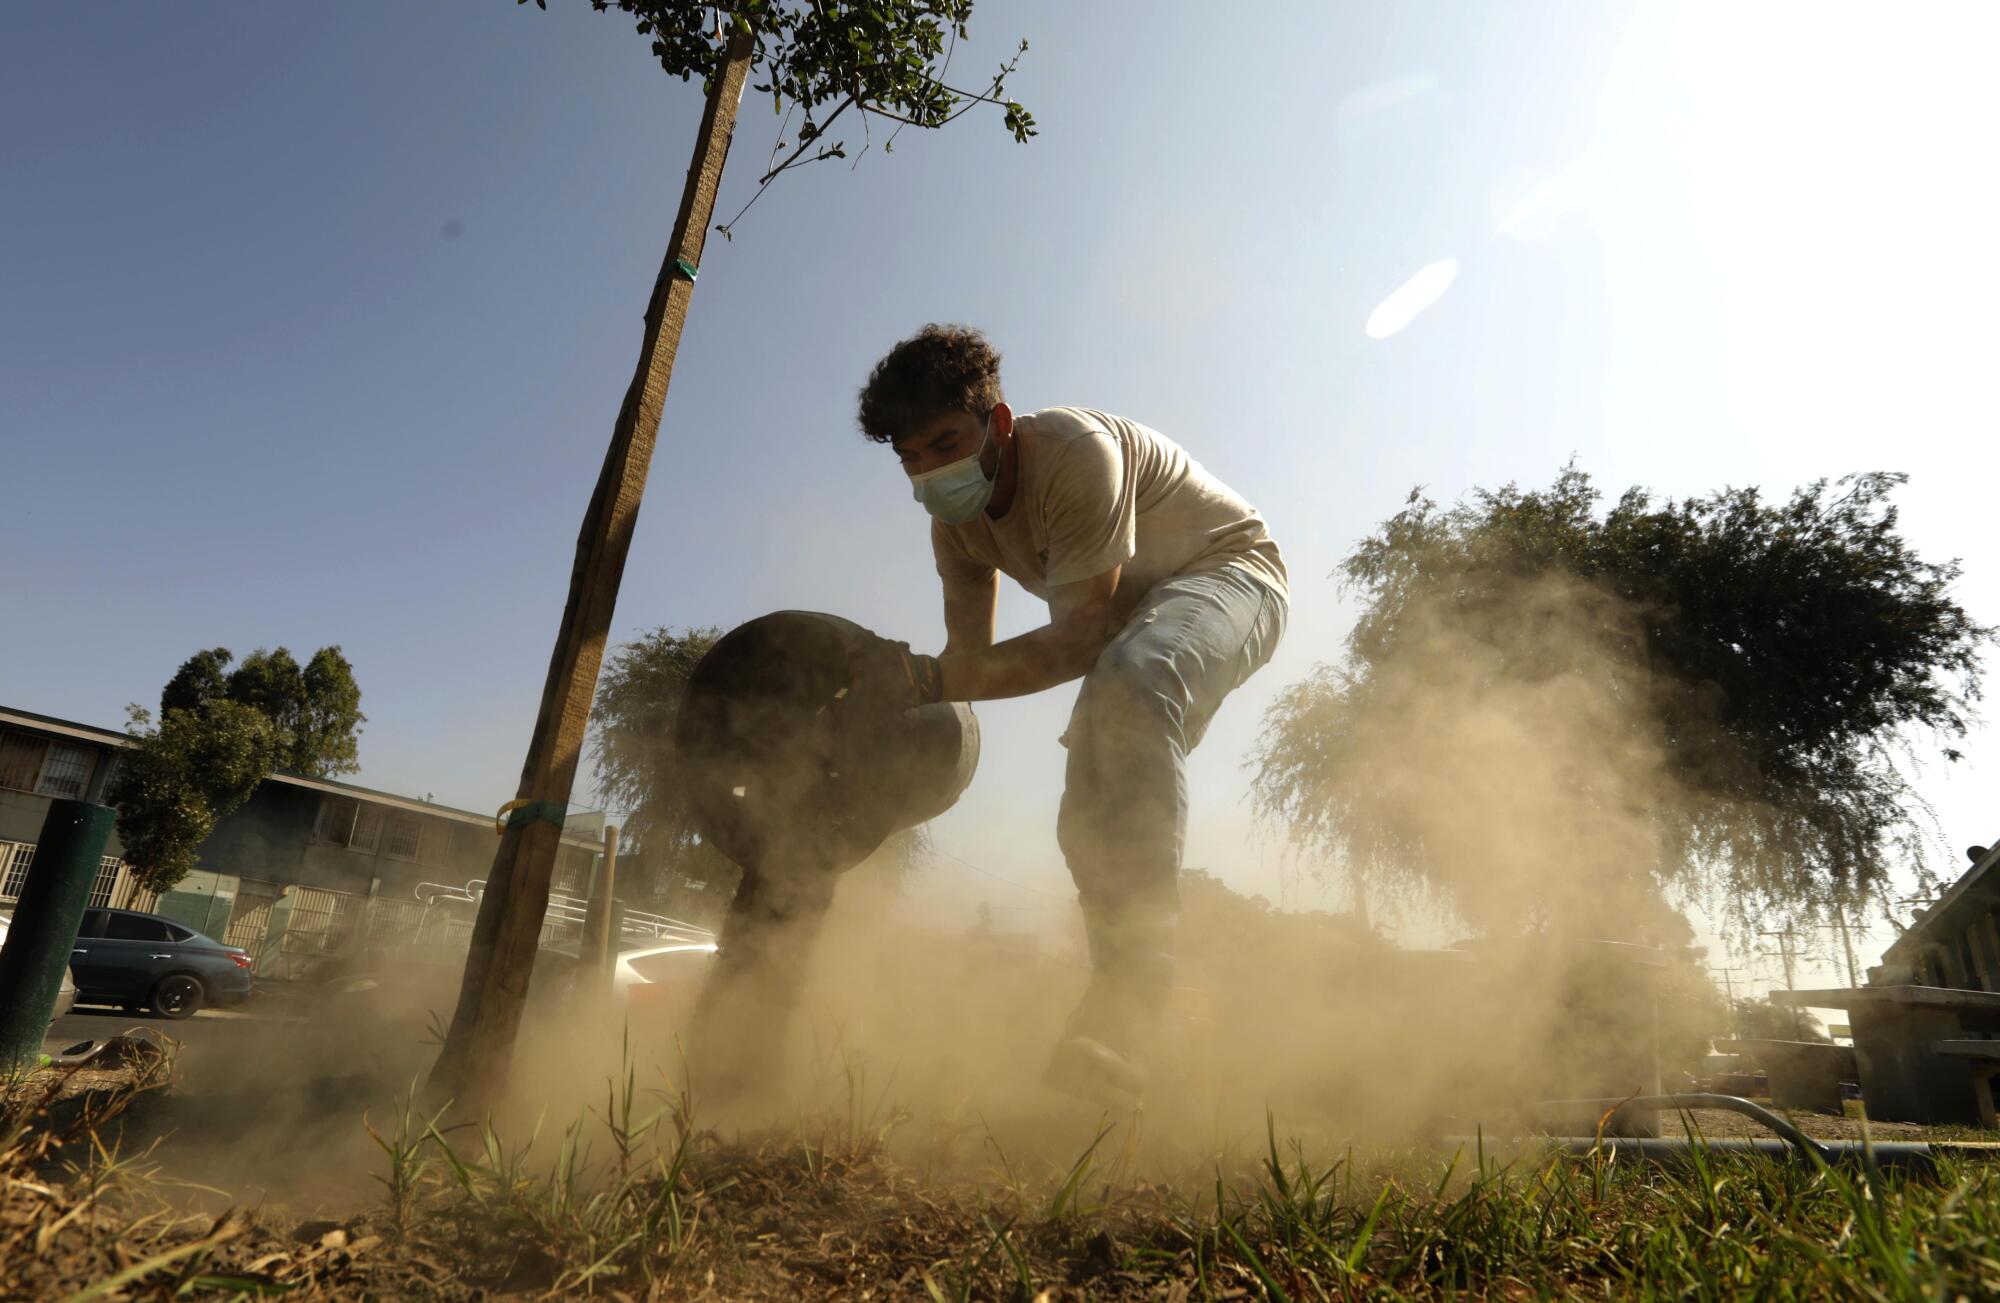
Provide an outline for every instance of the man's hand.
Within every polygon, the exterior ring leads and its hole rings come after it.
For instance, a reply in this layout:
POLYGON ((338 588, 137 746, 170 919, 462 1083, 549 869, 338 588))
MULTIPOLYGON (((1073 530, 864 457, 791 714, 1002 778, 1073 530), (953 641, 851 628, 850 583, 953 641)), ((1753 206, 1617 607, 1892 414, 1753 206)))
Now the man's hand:
POLYGON ((848 668, 850 676, 849 698, 851 702, 883 703, 895 709, 906 709, 942 700, 942 678, 936 657, 912 653, 908 644, 869 635, 850 656, 848 668))

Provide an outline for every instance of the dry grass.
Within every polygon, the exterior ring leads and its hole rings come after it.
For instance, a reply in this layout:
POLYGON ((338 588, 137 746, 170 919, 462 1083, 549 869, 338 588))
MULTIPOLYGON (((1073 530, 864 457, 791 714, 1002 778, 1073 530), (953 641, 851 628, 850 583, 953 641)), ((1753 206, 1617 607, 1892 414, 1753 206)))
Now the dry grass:
MULTIPOLYGON (((119 1073, 44 1073, 9 1088, 0 1140, 0 1292, 9 1298, 608 1299, 1318 1299, 1673 1295, 1700 1298, 1981 1298, 2000 1293, 2000 1206, 1984 1169, 1945 1167, 1934 1180, 1781 1161, 1709 1158, 1678 1168, 1559 1158, 1529 1146, 1510 1155, 1419 1148, 1315 1158, 1271 1127, 1252 1152, 1167 1164, 1134 1158, 1143 1147, 1132 1125, 1103 1121, 1063 1153, 1001 1138, 979 1119, 927 1124, 849 1080, 846 1101, 787 1126, 728 1137, 696 1124, 694 1100, 668 1086, 643 1090, 630 1068, 608 1085, 602 1102, 566 1127, 504 1138, 491 1126, 446 1127, 403 1102, 353 1121, 375 1139, 380 1197, 342 1217, 301 1221, 273 1207, 190 1213, 192 1191, 170 1178, 171 1143, 123 1152, 135 1105, 170 1087, 171 1054, 139 1051, 119 1073)), ((1071 1136, 1075 1118, 1043 1132, 1071 1136)))
POLYGON ((231 1207, 218 1216, 188 1212, 190 1194, 218 1194, 177 1183, 159 1159, 160 1141, 129 1151, 120 1138, 133 1109, 170 1085, 174 1075, 174 1044, 121 1038, 92 1066, 42 1071, 6 1084, 0 1104, 0 1261, 5 1263, 4 1297, 26 1299, 249 1297, 284 1294, 302 1298, 470 1297, 448 1265, 424 1262, 420 1244, 411 1243, 395 1253, 379 1252, 385 1241, 360 1218, 352 1229, 292 1224, 231 1207))

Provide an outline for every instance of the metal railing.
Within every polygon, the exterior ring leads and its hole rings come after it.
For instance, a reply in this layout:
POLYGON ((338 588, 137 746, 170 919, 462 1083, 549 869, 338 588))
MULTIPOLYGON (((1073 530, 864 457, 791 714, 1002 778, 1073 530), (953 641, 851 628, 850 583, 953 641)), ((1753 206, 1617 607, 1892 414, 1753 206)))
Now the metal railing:
MULTIPOLYGON (((710 943, 715 940, 715 932, 699 925, 665 915, 628 909, 623 916, 622 937, 640 941, 710 943)), ((588 911, 588 900, 582 897, 552 892, 543 925, 542 944, 580 934, 588 911)), ((487 880, 474 878, 461 885, 420 882, 413 891, 418 899, 428 904, 451 901, 477 905, 483 895, 487 880)))
POLYGON ((272 977, 295 978, 306 974, 325 961, 410 945, 463 949, 470 943, 472 920, 423 902, 376 897, 299 885, 282 888, 274 883, 252 881, 239 888, 235 909, 222 939, 255 954, 259 972, 272 977))
MULTIPOLYGON (((157 904, 158 894, 141 888, 135 876, 118 856, 103 856, 88 899, 89 908, 126 908, 149 912, 157 904)), ((36 849, 33 843, 0 841, 0 903, 16 902, 26 882, 36 849)))
MULTIPOLYGON (((472 880, 462 885, 421 882, 408 900, 341 892, 322 888, 245 880, 241 883, 233 916, 224 931, 224 942, 254 952, 260 972, 273 977, 298 977, 325 960, 407 945, 460 949, 468 947, 485 880, 472 880)), ((632 910, 625 915, 622 939, 643 944, 665 942, 713 943, 712 931, 660 914, 632 910)), ((544 947, 574 944, 582 935, 589 903, 582 897, 553 893, 538 942, 544 947)))
MULTIPOLYGON (((469 946, 475 913, 486 884, 481 878, 458 884, 419 883, 409 900, 363 895, 307 886, 239 878, 237 897, 220 939, 255 954, 259 973, 271 976, 296 976, 324 958, 409 944, 462 949, 469 946)), ((140 887, 130 869, 118 857, 105 856, 92 887, 89 906, 152 910, 159 896, 140 887)), ((628 909, 624 916, 621 938, 628 943, 713 943, 712 930, 661 914, 628 909)), ((552 892, 539 939, 541 946, 572 944, 582 936, 589 905, 584 897, 552 892)), ((0 904, 17 900, 33 860, 34 844, 0 840, 0 904)))
POLYGON ((222 937, 224 944, 255 952, 262 948, 270 926, 272 910, 279 897, 275 892, 245 891, 241 885, 234 903, 232 916, 227 924, 222 937))

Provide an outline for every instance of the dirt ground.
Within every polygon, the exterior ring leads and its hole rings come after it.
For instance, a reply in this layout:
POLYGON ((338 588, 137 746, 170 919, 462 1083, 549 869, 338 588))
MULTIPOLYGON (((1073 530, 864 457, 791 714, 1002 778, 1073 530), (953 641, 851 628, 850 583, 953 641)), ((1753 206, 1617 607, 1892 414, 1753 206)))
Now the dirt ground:
MULTIPOLYGON (((352 1076, 260 1103, 212 1072, 176 1081, 172 1064, 137 1048, 119 1064, 37 1076, 26 1085, 46 1098, 39 1123, 10 1135, 0 1161, 0 1260, 22 1264, 5 1297, 61 1298, 93 1283, 120 1297, 285 1293, 297 1298, 527 1299, 580 1291, 591 1259, 617 1235, 644 1234, 678 1247, 659 1276, 638 1283, 629 1269, 598 1291, 610 1299, 960 1298, 962 1283, 1018 1268, 1039 1283, 1034 1299, 1184 1299, 1197 1292, 1203 1255, 1191 1210, 1203 1180, 1100 1180, 1117 1163, 1108 1141, 1062 1211, 1059 1184, 1022 1138, 1044 1124, 984 1118, 965 1144, 983 1161, 939 1167, 928 1160, 950 1145, 886 1145, 873 1117, 750 1136, 703 1133, 691 1143, 688 1169, 631 1182, 622 1198, 677 1209, 681 1230, 607 1220, 582 1185, 564 1194, 558 1176, 513 1177, 471 1199, 455 1198, 444 1166, 433 1158, 399 1207, 390 1150, 407 1140, 352 1076), (226 1171, 209 1143, 230 1112, 264 1120, 233 1190, 209 1183, 226 1171), (295 1161, 287 1184, 285 1134, 329 1164, 336 1151, 320 1148, 336 1133, 345 1138, 338 1155, 368 1179, 317 1181, 295 1161)), ((1877 1140, 1960 1140, 1979 1136, 1961 1129, 1876 1123, 1867 1130, 1877 1140)), ((1704 1109, 1691 1120, 1708 1137, 1765 1135, 1750 1118, 1704 1109)), ((1849 1116, 1791 1115, 1810 1136, 1860 1139, 1859 1111, 1849 1116)), ((1224 1276, 1207 1283, 1221 1297, 1256 1295, 1257 1281, 1224 1276)), ((1681 1133, 1680 1118, 1666 1117, 1664 1134, 1681 1133)), ((1206 1181, 1221 1173, 1212 1155, 1206 1181)))
MULTIPOLYGON (((1916 1124, 1865 1120, 1859 1105, 1850 1100, 1846 1114, 1839 1116, 1808 1111, 1784 1110, 1779 1111, 1809 1137, 1822 1140, 1855 1140, 1975 1143, 1990 1143, 2000 1146, 2000 1133, 1956 1126, 1927 1126, 1916 1124)), ((1750 1137, 1771 1135, 1770 1131, 1751 1118, 1724 1110, 1695 1110, 1692 1117, 1696 1131, 1707 1137, 1750 1137)), ((1662 1116, 1662 1135, 1685 1135, 1690 1133, 1677 1115, 1662 1116)))
MULTIPOLYGON (((953 938, 901 945, 894 969, 863 961, 886 948, 863 936, 825 960, 846 982, 846 1003, 816 1021, 846 1037, 816 1047, 819 1094, 756 1118, 733 1118, 660 1095, 684 1070, 674 1039, 564 1016, 532 1020, 517 1057, 513 1110, 487 1132, 448 1126, 449 1150, 427 1141, 415 1088, 436 1054, 433 1010, 449 1007, 450 988, 400 982, 372 1003, 204 1027, 177 1062, 144 1057, 27 1083, 47 1096, 36 1121, 0 1144, 0 1262, 30 1264, 0 1297, 61 1298, 95 1284, 110 1298, 286 1293, 293 1298, 533 1298, 582 1292, 600 1263, 622 1254, 617 1275, 597 1282, 604 1297, 732 1299, 992 1297, 967 1283, 1017 1275, 1038 1282, 1033 1298, 1175 1298, 1261 1289, 1214 1253, 1213 1207, 1220 1178, 1255 1173, 1274 1142, 1324 1168, 1375 1146, 1421 1165, 1445 1156, 1435 1136, 1469 1134, 1477 1116, 1435 1122, 1421 1140, 1411 1119, 1508 1096, 1500 1084, 1410 1093, 1411 1074, 1368 1073, 1383 1056, 1345 1051, 1338 1029, 1284 1025, 1198 1042, 1192 1106, 1108 1126, 1099 1110, 1060 1107, 1038 1083, 1049 1035, 1075 1000, 1083 970, 953 938), (653 1128, 635 1172, 620 1177, 621 1081, 653 1128), (1250 1079, 1243 1064, 1287 1061, 1296 1071, 1250 1079), (648 1167, 664 1137, 676 1165, 648 1167), (1401 1116, 1397 1137, 1362 1119, 1401 1116), (458 1160, 482 1170, 470 1186, 451 1170, 458 1160)), ((1708 1137, 1765 1135, 1749 1118, 1703 1110, 1694 1125, 1708 1137)), ((1860 1139, 1860 1118, 1793 1115, 1816 1138, 1860 1139)), ((1965 1139, 1965 1130, 1874 1124, 1876 1140, 1965 1139)), ((1256 973, 1269 1007, 1287 1009, 1282 981, 1256 973)))

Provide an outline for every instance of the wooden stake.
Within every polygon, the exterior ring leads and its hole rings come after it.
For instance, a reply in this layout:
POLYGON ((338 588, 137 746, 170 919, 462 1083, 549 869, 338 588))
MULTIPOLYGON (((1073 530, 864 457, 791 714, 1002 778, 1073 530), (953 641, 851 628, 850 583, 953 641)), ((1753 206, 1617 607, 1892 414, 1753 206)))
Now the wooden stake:
POLYGON ((458 1006, 429 1084, 429 1095, 476 1117, 488 1112, 505 1084, 541 930, 561 834, 560 818, 570 799, 596 683, 675 357, 749 65, 754 38, 742 30, 732 34, 709 92, 672 237, 649 303, 639 364, 619 413, 603 467, 580 531, 567 601, 518 792, 525 805, 505 829, 477 916, 458 1006))

